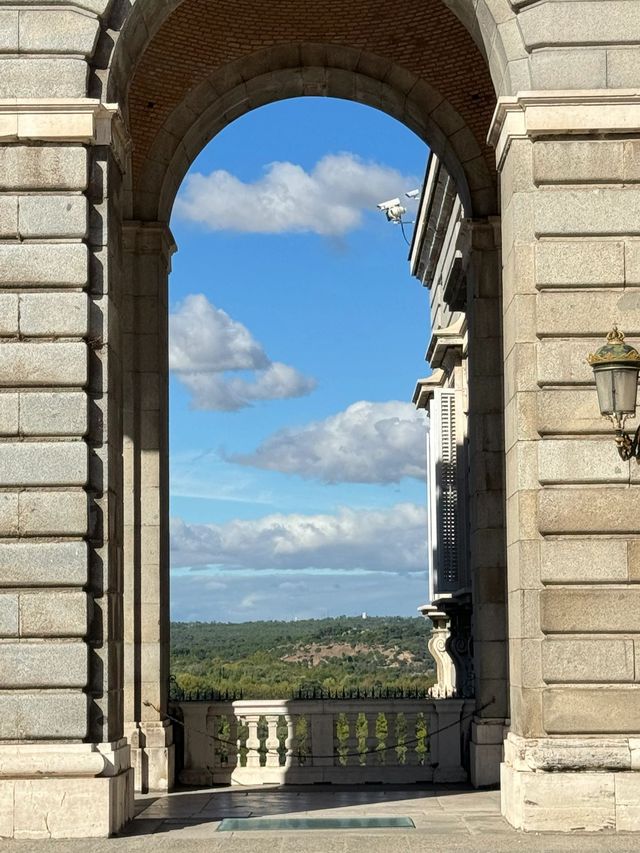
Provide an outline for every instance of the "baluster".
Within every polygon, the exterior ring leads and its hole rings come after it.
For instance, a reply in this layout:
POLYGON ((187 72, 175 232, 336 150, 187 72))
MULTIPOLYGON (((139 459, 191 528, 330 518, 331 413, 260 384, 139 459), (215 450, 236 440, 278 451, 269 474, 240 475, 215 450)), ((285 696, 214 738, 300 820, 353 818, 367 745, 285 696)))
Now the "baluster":
POLYGON ((248 728, 248 735, 246 743, 247 753, 246 764, 247 768, 260 768, 260 740, 258 734, 259 715, 248 715, 244 718, 248 728))
POLYGON ((332 719, 333 737, 333 746, 334 760, 333 762, 335 766, 344 766, 346 763, 346 759, 342 758, 340 751, 342 746, 342 742, 339 734, 344 715, 340 714, 335 714, 332 719))
POLYGON ((210 748, 208 753, 211 757, 211 771, 215 778, 215 772, 222 767, 222 754, 224 747, 217 739, 220 735, 221 719, 216 713, 208 713, 206 719, 206 731, 210 736, 209 740, 210 748))
POLYGON ((387 766, 395 766, 399 763, 397 750, 395 746, 397 742, 398 715, 395 713, 385 712, 387 724, 387 733, 385 745, 386 750, 383 754, 384 758, 384 764, 387 766))
POLYGON ((242 767, 246 767, 246 735, 247 731, 246 724, 246 719, 234 710, 236 726, 237 759, 237 766, 242 767))
POLYGON ((366 750, 364 757, 364 764, 370 766, 374 766, 378 763, 379 757, 377 752, 378 740, 376 728, 377 713, 365 712, 365 716, 367 725, 366 750))
POLYGON ((405 759, 405 764, 409 766, 418 766, 421 761, 421 757, 417 750, 417 713, 404 713, 406 730, 405 739, 406 748, 405 759))
POLYGON ((347 757, 346 762, 347 766, 360 765, 359 745, 357 731, 358 713, 347 713, 346 716, 348 724, 348 736, 346 744, 347 757))
MULTIPOLYGON (((295 739, 295 730, 296 718, 289 714, 287 714, 283 717, 287 726, 287 734, 284 743, 285 752, 284 765, 286 768, 290 767, 294 764, 293 759, 293 750, 295 739)), ((300 762, 296 762, 297 765, 300 762)))
POLYGON ((430 733, 438 731, 438 717, 434 707, 429 713, 425 712, 424 717, 427 733, 426 743, 425 764, 438 764, 440 760, 440 745, 441 735, 435 733, 432 738, 430 733))
POLYGON ((279 746, 279 742, 277 732, 279 717, 275 715, 267 715, 266 719, 268 730, 266 741, 266 747, 267 751, 265 767, 280 767, 280 758, 278 750, 279 746))

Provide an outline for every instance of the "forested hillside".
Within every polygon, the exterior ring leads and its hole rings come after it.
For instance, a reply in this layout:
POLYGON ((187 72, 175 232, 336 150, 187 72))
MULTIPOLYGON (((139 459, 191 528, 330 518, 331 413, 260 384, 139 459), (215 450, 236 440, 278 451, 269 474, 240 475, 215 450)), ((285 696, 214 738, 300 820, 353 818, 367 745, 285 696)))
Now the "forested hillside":
POLYGON ((434 682, 434 664, 428 652, 429 624, 422 618, 382 617, 339 617, 318 620, 249 622, 233 624, 211 622, 171 623, 171 670, 176 694, 201 691, 247 699, 353 694, 357 693, 421 695, 434 682))

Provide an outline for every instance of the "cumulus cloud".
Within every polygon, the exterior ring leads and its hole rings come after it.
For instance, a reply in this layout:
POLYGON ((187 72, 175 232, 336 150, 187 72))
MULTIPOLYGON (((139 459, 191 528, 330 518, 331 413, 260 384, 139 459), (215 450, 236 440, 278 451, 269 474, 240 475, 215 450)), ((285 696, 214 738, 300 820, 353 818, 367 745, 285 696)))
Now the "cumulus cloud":
POLYGON ((425 508, 411 503, 402 503, 390 508, 375 510, 357 510, 345 508, 333 515, 275 514, 252 520, 234 520, 221 524, 191 524, 177 518, 171 521, 172 567, 222 566, 229 569, 278 570, 312 569, 363 570, 378 572, 410 572, 425 569, 427 557, 425 508))
POLYGON ((393 168, 372 162, 366 162, 350 152, 324 155, 308 173, 302 166, 289 162, 276 162, 266 165, 264 175, 254 182, 246 183, 223 169, 207 175, 195 173, 188 176, 176 203, 176 212, 184 219, 200 224, 213 231, 223 230, 258 233, 310 232, 327 236, 340 236, 361 225, 363 210, 374 208, 378 202, 397 196, 418 183, 415 177, 405 176, 393 168))
POLYGON ((187 297, 170 316, 169 333, 169 366, 192 394, 192 406, 197 409, 225 411, 236 411, 260 400, 281 399, 306 395, 315 388, 315 380, 302 374, 294 368, 280 362, 272 362, 263 349, 244 325, 234 320, 224 311, 216 307, 202 294, 192 294, 187 297), (252 376, 247 377, 228 375, 234 371, 252 371, 252 376))
POLYGON ((261 346, 244 325, 234 320, 223 310, 215 306, 202 294, 190 294, 170 316, 169 357, 171 369, 181 372, 192 371, 196 372, 253 369, 268 368, 269 360, 261 346))
POLYGON ((424 479, 426 463, 425 416, 410 404, 394 401, 379 403, 360 401, 351 405, 345 410, 322 420, 312 422, 304 426, 282 429, 270 436, 253 453, 229 455, 229 460, 241 464, 298 475, 306 479, 315 478, 328 483, 348 482, 359 483, 395 483, 406 477, 424 479))

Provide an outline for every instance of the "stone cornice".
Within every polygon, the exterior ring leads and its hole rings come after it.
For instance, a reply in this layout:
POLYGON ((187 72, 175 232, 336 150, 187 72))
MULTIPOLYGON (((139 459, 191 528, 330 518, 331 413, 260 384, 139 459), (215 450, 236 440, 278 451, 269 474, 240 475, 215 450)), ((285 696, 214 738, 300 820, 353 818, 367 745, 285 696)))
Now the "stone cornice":
POLYGON ((111 146, 121 167, 125 167, 130 144, 127 132, 117 104, 107 104, 96 99, 79 98, 75 99, 0 99, 0 143, 42 141, 111 146))
POLYGON ((579 90, 575 91, 554 91, 522 92, 512 97, 502 97, 498 101, 487 140, 496 150, 496 158, 499 169, 507 153, 512 139, 533 138, 537 136, 611 134, 637 133, 640 129, 640 90, 579 90))

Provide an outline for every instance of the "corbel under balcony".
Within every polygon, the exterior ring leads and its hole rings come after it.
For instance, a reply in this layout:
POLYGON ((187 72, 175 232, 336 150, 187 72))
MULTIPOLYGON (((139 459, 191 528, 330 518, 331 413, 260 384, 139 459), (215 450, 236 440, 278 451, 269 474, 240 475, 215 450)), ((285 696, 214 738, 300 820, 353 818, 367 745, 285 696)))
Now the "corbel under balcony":
POLYGON ((458 365, 467 351, 466 316, 463 314, 448 327, 436 330, 433 333, 426 354, 426 359, 434 369, 441 369, 447 362, 451 363, 450 355, 454 356, 453 363, 458 365))
POLYGON ((428 409, 428 405, 430 400, 433 396, 435 389, 443 387, 447 379, 447 375, 445 371, 441 369, 437 369, 428 377, 419 379, 415 388, 412 400, 417 409, 428 409))
POLYGON ((428 647, 436 665, 436 682, 430 690, 431 695, 435 698, 469 697, 473 696, 474 682, 471 625, 471 598, 469 593, 461 591, 460 595, 442 595, 430 605, 422 605, 418 609, 422 616, 432 621, 432 630, 428 643, 428 647))

